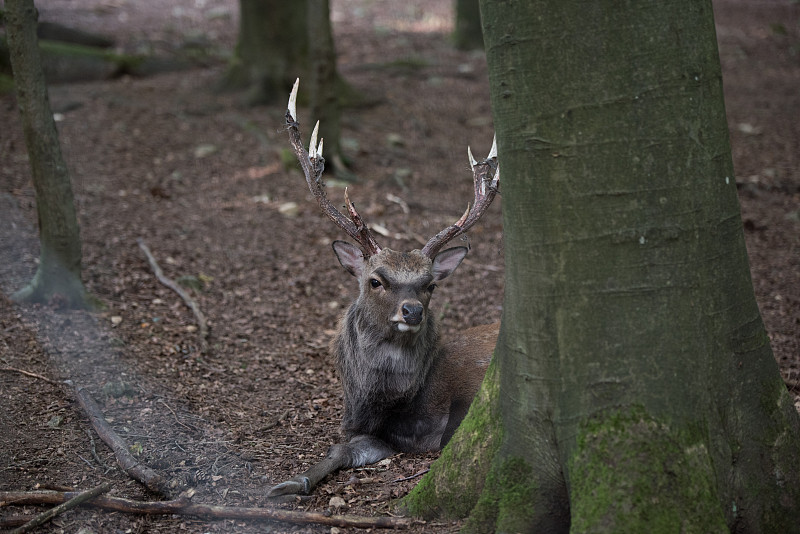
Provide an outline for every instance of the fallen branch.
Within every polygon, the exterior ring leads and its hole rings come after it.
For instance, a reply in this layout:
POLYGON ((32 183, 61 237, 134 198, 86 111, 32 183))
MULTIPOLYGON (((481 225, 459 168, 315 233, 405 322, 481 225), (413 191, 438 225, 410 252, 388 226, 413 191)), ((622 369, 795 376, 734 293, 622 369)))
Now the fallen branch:
POLYGON ((169 497, 170 493, 167 482, 163 476, 147 466, 140 463, 129 451, 128 445, 124 441, 107 423, 100 408, 85 388, 76 387, 76 395, 79 403, 87 414, 93 427, 99 436, 113 451, 120 467, 130 476, 141 483, 151 491, 169 497))
POLYGON ((16 368, 8 367, 1 367, 0 371, 10 372, 14 372, 22 374, 30 377, 39 379, 54 385, 58 385, 60 383, 56 381, 39 374, 31 372, 16 368))
POLYGON ((11 531, 10 534, 23 534, 32 530, 59 515, 69 510, 74 508, 87 501, 111 490, 111 483, 106 482, 96 487, 76 494, 75 496, 43 513, 36 516, 21 526, 11 531))
POLYGON ((157 279, 165 286, 171 289, 180 296, 193 313, 197 322, 203 346, 204 351, 207 347, 207 340, 209 332, 206 320, 196 301, 174 281, 165 275, 149 249, 142 239, 138 239, 137 243, 146 256, 151 267, 157 279))
MULTIPOLYGON (((316 524, 348 528, 407 528, 415 524, 416 520, 409 518, 381 517, 366 517, 346 515, 326 515, 322 513, 266 508, 210 505, 204 504, 192 504, 186 496, 174 500, 151 502, 137 501, 116 497, 100 496, 84 504, 95 507, 119 512, 154 515, 178 514, 208 519, 269 520, 298 524, 316 524)), ((0 506, 17 505, 56 504, 68 500, 75 492, 39 491, 5 491, 0 493, 0 506)))

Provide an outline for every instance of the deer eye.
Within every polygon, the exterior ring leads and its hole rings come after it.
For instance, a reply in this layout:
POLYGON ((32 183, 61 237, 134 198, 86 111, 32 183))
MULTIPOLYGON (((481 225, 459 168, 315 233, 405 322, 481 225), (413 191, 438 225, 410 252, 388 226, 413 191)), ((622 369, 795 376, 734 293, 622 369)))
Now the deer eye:
POLYGON ((432 293, 437 286, 434 282, 433 284, 431 284, 427 287, 427 291, 430 293, 432 293))
POLYGON ((376 289, 382 286, 382 284, 379 280, 375 278, 371 278, 369 282, 372 288, 376 289))

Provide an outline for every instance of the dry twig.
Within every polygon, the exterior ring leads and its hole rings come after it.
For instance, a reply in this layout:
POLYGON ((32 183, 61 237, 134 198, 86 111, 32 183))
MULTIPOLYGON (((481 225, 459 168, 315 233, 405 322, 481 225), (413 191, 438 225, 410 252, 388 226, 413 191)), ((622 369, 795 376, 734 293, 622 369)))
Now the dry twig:
MULTIPOLYGON (((346 515, 327 515, 317 512, 308 512, 270 508, 223 506, 200 504, 192 504, 186 496, 170 501, 144 502, 114 497, 100 496, 85 504, 92 506, 120 512, 155 515, 165 515, 169 514, 188 515, 208 519, 270 520, 298 524, 316 524, 348 528, 407 528, 414 524, 416 520, 409 518, 381 517, 366 517, 346 515)), ((0 492, 0 506, 15 505, 54 504, 63 502, 73 496, 73 492, 41 491, 0 492)))
POLYGON ((165 275, 149 249, 142 239, 138 239, 137 243, 146 256, 151 267, 157 279, 165 286, 171 289, 180 296, 193 313, 197 322, 204 350, 207 348, 207 340, 209 332, 206 320, 196 301, 174 281, 165 275))
POLYGON ((87 414, 93 427, 99 436, 112 450, 121 468, 131 477, 145 485, 149 490, 165 496, 170 496, 167 482, 163 476, 147 466, 142 464, 132 456, 126 443, 107 423, 100 408, 85 388, 76 387, 76 396, 81 406, 87 414))
POLYGON ((16 368, 8 367, 1 367, 0 371, 21 373, 20 374, 45 381, 51 384, 57 385, 60 383, 42 375, 35 373, 16 368))
POLYGON ((36 516, 21 526, 11 531, 10 534, 22 534, 28 532, 61 514, 80 505, 85 502, 104 493, 107 493, 111 488, 111 484, 106 482, 92 489, 77 493, 66 501, 36 516))
POLYGON ((429 472, 430 470, 429 468, 421 471, 412 475, 395 479, 392 483, 397 483, 414 479, 423 475, 429 472))

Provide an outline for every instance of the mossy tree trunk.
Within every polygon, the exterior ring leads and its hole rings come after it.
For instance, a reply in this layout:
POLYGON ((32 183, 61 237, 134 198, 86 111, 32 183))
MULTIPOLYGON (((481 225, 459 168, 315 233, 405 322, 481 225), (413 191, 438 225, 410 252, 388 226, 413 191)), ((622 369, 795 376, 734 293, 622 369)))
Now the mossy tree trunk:
POLYGON ((287 2, 278 0, 240 0, 240 22, 238 40, 234 54, 222 84, 223 89, 245 89, 249 92, 248 101, 252 104, 271 104, 284 101, 296 78, 307 75, 308 61, 308 37, 307 4, 305 0, 287 2))
POLYGON ((414 514, 468 516, 467 529, 478 532, 720 532, 763 533, 800 531, 800 421, 778 371, 753 294, 732 167, 711 1, 680 0, 666 3, 484 1, 481 5, 503 182, 506 289, 501 330, 494 366, 466 420, 431 471, 405 502, 414 514))
POLYGON ((32 0, 7 0, 5 14, 10 58, 35 190, 41 247, 39 264, 34 278, 28 285, 13 295, 14 299, 20 301, 46 302, 52 300, 69 307, 83 307, 91 303, 81 281, 81 244, 69 174, 61 152, 58 136, 48 98, 36 33, 36 11, 32 0))

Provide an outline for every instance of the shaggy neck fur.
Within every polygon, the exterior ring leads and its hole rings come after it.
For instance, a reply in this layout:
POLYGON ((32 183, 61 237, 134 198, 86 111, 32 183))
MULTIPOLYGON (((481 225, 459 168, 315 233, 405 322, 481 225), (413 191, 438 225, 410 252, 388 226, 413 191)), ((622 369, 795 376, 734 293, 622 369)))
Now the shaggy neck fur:
POLYGON ((376 325, 374 319, 367 316, 355 303, 344 316, 340 333, 333 343, 333 350, 342 380, 345 397, 345 412, 343 420, 343 429, 348 436, 364 433, 373 434, 381 428, 387 415, 394 410, 402 410, 403 405, 412 404, 416 396, 427 380, 434 358, 439 335, 433 318, 429 313, 418 333, 404 333, 390 330, 383 325, 376 325))

